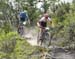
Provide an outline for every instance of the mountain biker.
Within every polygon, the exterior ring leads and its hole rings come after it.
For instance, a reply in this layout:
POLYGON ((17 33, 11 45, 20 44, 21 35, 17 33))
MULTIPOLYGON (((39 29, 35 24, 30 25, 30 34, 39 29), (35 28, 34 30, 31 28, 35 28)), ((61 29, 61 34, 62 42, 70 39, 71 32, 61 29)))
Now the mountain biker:
POLYGON ((52 21, 48 14, 49 13, 46 13, 42 16, 44 17, 40 17, 42 18, 37 22, 37 25, 40 29, 41 35, 47 26, 47 22, 53 23, 52 22, 52 21))
POLYGON ((22 11, 22 13, 21 11, 19 15, 20 21, 20 23, 25 24, 26 24, 26 20, 27 21, 29 22, 29 18, 27 12, 26 11, 22 11))
POLYGON ((29 19, 28 15, 26 11, 23 11, 19 13, 19 22, 18 29, 18 33, 24 33, 24 25, 26 25, 27 20, 29 23, 29 19))

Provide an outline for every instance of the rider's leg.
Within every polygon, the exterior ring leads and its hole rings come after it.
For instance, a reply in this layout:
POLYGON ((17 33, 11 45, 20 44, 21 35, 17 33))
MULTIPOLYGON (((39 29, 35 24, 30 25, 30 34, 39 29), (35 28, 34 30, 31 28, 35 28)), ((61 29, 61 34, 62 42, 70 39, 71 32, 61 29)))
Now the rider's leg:
POLYGON ((42 45, 43 40, 43 36, 45 29, 43 28, 41 28, 41 37, 40 35, 41 45, 42 45))
POLYGON ((42 36, 45 30, 45 28, 41 28, 41 32, 42 36))
POLYGON ((38 38, 37 42, 40 46, 41 45, 41 41, 42 35, 41 37, 42 33, 42 29, 43 28, 39 27, 39 31, 38 35, 37 39, 38 38))
POLYGON ((40 28, 40 35, 42 38, 43 32, 43 28, 40 28))

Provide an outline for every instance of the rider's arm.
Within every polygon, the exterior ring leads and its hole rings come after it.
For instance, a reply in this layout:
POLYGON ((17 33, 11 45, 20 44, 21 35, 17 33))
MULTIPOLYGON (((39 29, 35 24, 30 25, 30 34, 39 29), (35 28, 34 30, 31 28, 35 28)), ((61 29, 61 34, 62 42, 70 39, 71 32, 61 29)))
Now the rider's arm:
POLYGON ((48 25, 52 26, 51 25, 52 23, 52 19, 48 17, 48 25))
POLYGON ((48 17, 48 20, 51 21, 52 21, 51 18, 48 17))
POLYGON ((39 28, 40 26, 40 22, 38 20, 37 25, 39 28))
POLYGON ((48 17, 48 19, 50 22, 51 23, 52 23, 52 19, 48 17))

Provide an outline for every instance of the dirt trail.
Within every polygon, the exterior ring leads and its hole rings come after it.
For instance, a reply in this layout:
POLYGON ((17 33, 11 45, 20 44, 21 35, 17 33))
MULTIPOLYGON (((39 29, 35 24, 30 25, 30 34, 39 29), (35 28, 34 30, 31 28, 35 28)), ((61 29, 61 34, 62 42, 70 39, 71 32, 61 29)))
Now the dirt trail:
POLYGON ((54 55, 53 55, 55 59, 75 59, 75 52, 73 51, 68 51, 68 52, 61 48, 54 48, 52 51, 54 55))
POLYGON ((38 32, 35 27, 32 27, 27 29, 26 27, 25 32, 25 38, 26 38, 28 43, 30 43, 30 45, 35 46, 39 45, 37 43, 37 37, 38 33, 37 35, 38 32))
MULTIPOLYGON (((27 40, 28 43, 30 43, 30 45, 35 46, 39 45, 37 43, 37 37, 38 33, 37 35, 38 31, 37 32, 36 27, 32 27, 30 28, 26 28, 25 31, 25 35, 24 35, 27 40)), ((54 48, 52 52, 54 55, 55 59, 75 59, 75 53, 70 53, 72 54, 64 52, 64 50, 56 48, 54 48), (55 51, 55 52, 54 53, 54 51, 55 51)))

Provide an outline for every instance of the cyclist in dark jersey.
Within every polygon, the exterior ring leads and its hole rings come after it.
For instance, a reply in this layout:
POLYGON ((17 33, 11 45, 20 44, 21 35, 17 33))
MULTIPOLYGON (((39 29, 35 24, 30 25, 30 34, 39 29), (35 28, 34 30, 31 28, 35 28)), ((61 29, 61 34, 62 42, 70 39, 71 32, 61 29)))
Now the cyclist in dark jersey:
POLYGON ((47 13, 45 13, 43 17, 37 22, 37 26, 40 28, 41 32, 44 31, 44 30, 47 26, 47 22, 50 22, 48 21, 52 22, 51 17, 50 19, 47 13))

